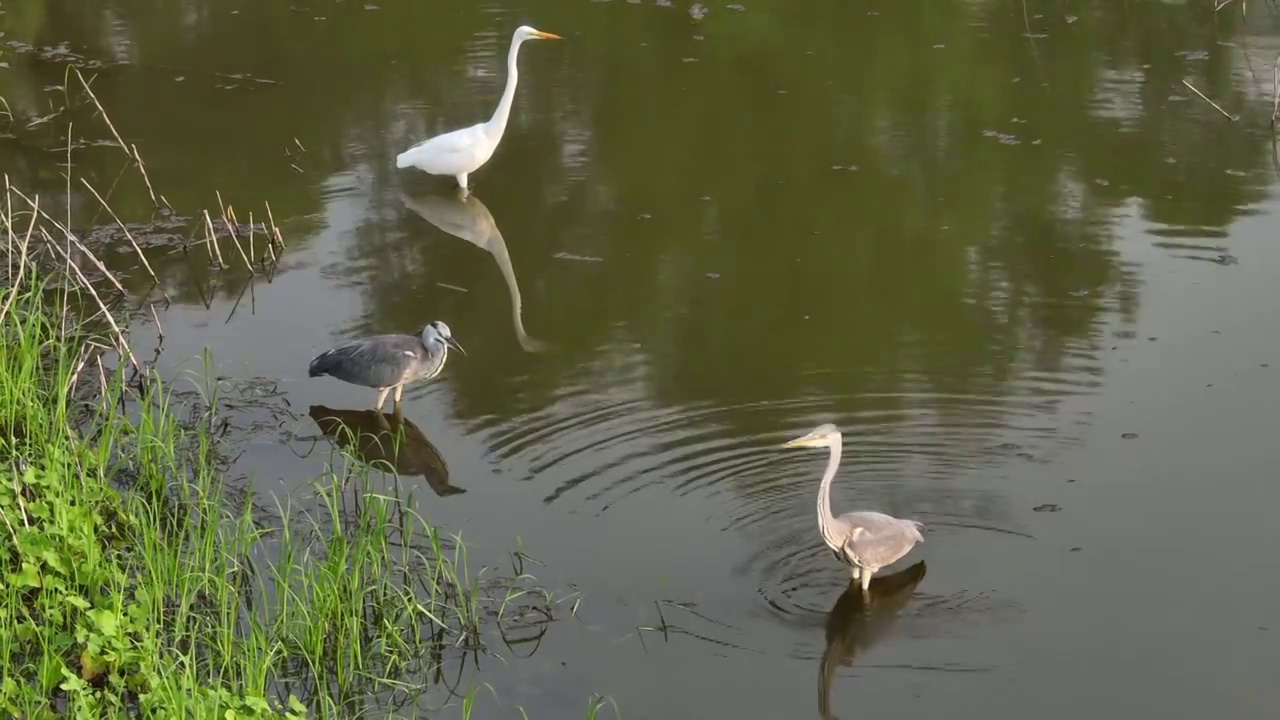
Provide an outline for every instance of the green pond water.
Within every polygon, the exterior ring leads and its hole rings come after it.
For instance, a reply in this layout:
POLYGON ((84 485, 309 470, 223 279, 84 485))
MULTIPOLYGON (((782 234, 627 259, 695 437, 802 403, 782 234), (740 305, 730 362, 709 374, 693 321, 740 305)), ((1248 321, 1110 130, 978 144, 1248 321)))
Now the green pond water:
MULTIPOLYGON (((0 163, 15 184, 59 203, 66 195, 66 138, 72 125, 73 217, 137 297, 159 305, 162 373, 190 389, 208 372, 242 388, 231 406, 243 442, 229 478, 264 497, 298 495, 331 458, 316 417, 339 410, 367 420, 372 392, 305 373, 312 355, 347 339, 445 320, 466 349, 436 380, 407 388, 403 414, 420 432, 420 456, 400 481, 419 484, 418 512, 462 534, 476 562, 499 562, 518 536, 544 583, 581 592, 579 614, 550 623, 544 636, 462 671, 495 687, 482 717, 580 718, 590 692, 612 695, 626 718, 883 718, 1274 717, 1280 652, 1279 487, 1272 462, 1280 418, 1280 206, 1270 120, 1280 12, 1268 3, 1081 2, 815 0, 480 2, 26 0, 2 5, 0 90, 14 119, 0 118, 0 163), (80 63, 123 140, 137 146, 155 190, 185 219, 223 202, 261 222, 268 202, 287 246, 274 273, 249 276, 235 255, 217 273, 202 246, 182 252, 195 222, 138 236, 162 286, 158 290, 78 177, 100 189, 125 222, 150 222, 152 198, 90 106, 62 112, 67 62, 80 63), (868 605, 843 592, 848 573, 821 543, 812 514, 825 453, 776 447, 826 421, 845 431, 844 462, 834 484, 835 510, 875 509, 924 521, 927 539, 894 569, 914 567, 868 605), (505 139, 461 202, 450 180, 394 169, 394 155, 424 137, 488 118, 501 91, 510 32, 525 22, 566 39, 524 45, 519 88, 505 139)), ((132 329, 136 352, 149 357, 157 336, 149 310, 132 329)))

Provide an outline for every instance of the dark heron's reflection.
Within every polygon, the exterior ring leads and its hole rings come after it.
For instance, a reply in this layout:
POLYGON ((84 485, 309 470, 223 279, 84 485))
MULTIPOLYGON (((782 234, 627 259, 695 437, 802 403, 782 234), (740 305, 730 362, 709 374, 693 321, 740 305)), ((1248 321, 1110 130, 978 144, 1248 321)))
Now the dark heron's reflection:
POLYGON ((421 476, 438 496, 442 497, 463 493, 467 490, 449 484, 449 470, 446 462, 438 450, 412 421, 405 419, 398 408, 392 413, 383 413, 378 410, 335 409, 320 405, 312 405, 308 413, 329 440, 347 451, 364 464, 383 471, 389 467, 401 476, 421 476))
POLYGON ((838 599, 828 615, 825 628, 826 646, 820 664, 819 687, 819 712, 823 720, 839 720, 832 713, 830 707, 831 682, 839 665, 851 666, 857 656, 885 638, 927 571, 923 560, 898 572, 872 579, 865 597, 858 582, 853 580, 838 599))
POLYGON ((457 191, 447 194, 425 194, 413 198, 401 192, 400 198, 406 207, 446 233, 467 241, 489 252, 497 263, 508 288, 514 329, 519 344, 526 352, 539 352, 548 349, 547 343, 529 336, 523 327, 521 296, 512 264, 503 237, 487 207, 474 195, 457 191))

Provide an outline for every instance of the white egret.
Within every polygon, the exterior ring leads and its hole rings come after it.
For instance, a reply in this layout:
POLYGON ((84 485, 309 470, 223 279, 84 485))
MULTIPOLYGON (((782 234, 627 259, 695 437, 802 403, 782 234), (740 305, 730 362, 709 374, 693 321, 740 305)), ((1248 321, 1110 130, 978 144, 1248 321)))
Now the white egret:
POLYGON ((455 177, 462 191, 468 191, 468 175, 481 167, 491 158, 505 131, 518 82, 517 60, 520 47, 527 39, 563 39, 555 34, 544 32, 528 26, 521 26, 514 31, 508 54, 506 85, 496 110, 488 121, 442 134, 417 143, 396 157, 396 168, 414 167, 433 175, 451 175, 455 177))

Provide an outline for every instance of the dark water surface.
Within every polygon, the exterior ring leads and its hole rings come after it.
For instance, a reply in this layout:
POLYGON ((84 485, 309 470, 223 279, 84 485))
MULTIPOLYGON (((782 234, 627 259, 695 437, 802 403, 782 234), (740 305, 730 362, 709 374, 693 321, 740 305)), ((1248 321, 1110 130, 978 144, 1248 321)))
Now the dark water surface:
MULTIPOLYGON (((202 251, 180 252, 187 227, 146 250, 174 305, 156 309, 166 338, 159 365, 180 384, 201 384, 206 346, 218 377, 280 392, 296 417, 285 422, 260 410, 234 471, 265 493, 299 493, 331 457, 309 407, 365 411, 373 393, 305 373, 312 354, 360 334, 413 331, 444 318, 466 348, 435 381, 405 390, 405 414, 432 448, 413 461, 422 514, 461 532, 477 563, 501 558, 518 535, 543 581, 582 592, 579 615, 554 623, 532 657, 486 661, 477 677, 495 686, 483 717, 579 718, 589 692, 613 695, 627 718, 802 718, 826 708, 842 718, 1275 717, 1280 646, 1276 431, 1280 424, 1280 217, 1269 122, 1280 13, 1263 1, 1212 12, 1212 2, 904 2, 749 0, 742 5, 672 2, 294 2, 25 0, 0 14, 0 90, 16 120, 2 127, 0 162, 18 185, 61 199, 67 122, 93 143, 73 151, 77 171, 105 192, 124 165, 107 129, 87 111, 56 114, 67 59, 99 60, 94 88, 125 141, 137 144, 157 192, 186 216, 224 200, 260 221, 267 201, 288 245, 275 276, 209 271, 202 251), (846 456, 834 490, 836 510, 876 509, 923 520, 927 539, 900 566, 925 560, 864 608, 817 535, 812 502, 826 454, 775 447, 825 421, 845 430, 846 456), (427 135, 488 118, 501 91, 509 33, 522 22, 565 36, 564 43, 526 43, 508 134, 463 203, 446 180, 394 169, 394 154, 427 135), (1185 87, 1184 78, 1238 119, 1230 121, 1185 87)), ((147 187, 128 176, 111 193, 126 222, 152 217, 147 187)), ((150 282, 120 237, 99 244, 142 297, 150 282)), ((80 224, 105 222, 91 196, 75 193, 80 224)), ((149 319, 134 330, 140 354, 155 335, 149 319)))

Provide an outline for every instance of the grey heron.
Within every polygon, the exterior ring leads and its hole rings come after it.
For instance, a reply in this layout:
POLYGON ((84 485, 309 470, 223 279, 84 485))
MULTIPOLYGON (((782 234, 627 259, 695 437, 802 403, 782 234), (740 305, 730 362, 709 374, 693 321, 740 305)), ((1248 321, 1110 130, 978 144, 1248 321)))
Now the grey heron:
POLYGON ((923 525, 918 521, 895 518, 889 515, 872 511, 849 512, 836 517, 831 510, 830 487, 840 461, 842 446, 842 434, 833 424, 823 424, 804 436, 785 442, 783 447, 830 448, 829 460, 817 493, 817 520, 821 536, 838 560, 850 566, 852 579, 860 580, 863 593, 867 591, 872 575, 881 568, 890 565, 907 554, 915 544, 924 540, 921 532, 923 525))
POLYGON ((900 571, 875 578, 866 593, 860 592, 857 583, 852 580, 828 613, 825 629, 826 645, 820 662, 819 675, 819 713, 822 720, 838 720, 830 710, 831 685, 838 665, 851 665, 857 655, 884 639, 909 601, 915 588, 926 574, 926 567, 923 560, 900 571))
POLYGON ((436 495, 442 497, 465 493, 466 489, 450 484, 449 466, 439 451, 413 422, 405 418, 397 406, 392 413, 384 413, 379 410, 361 410, 332 408, 321 405, 311 405, 308 413, 324 435, 335 445, 345 449, 367 466, 382 470, 389 466, 397 475, 405 477, 421 476, 436 495))
POLYGON ((473 244, 491 254, 497 264, 507 286, 511 307, 512 321, 517 341, 526 352, 539 352, 547 349, 547 343, 527 335, 522 320, 521 297, 511 260, 503 237, 490 211, 477 197, 457 189, 453 194, 431 194, 413 198, 401 192, 402 204, 440 230, 473 244))
POLYGON ((427 324, 418 337, 398 334, 381 335, 355 341, 320 354, 310 362, 309 377, 328 375, 349 383, 374 388, 377 392, 375 409, 381 410, 388 393, 394 390, 394 405, 399 406, 404 385, 409 382, 434 378, 444 367, 450 346, 465 355, 465 351, 452 335, 448 325, 437 319, 427 324))

